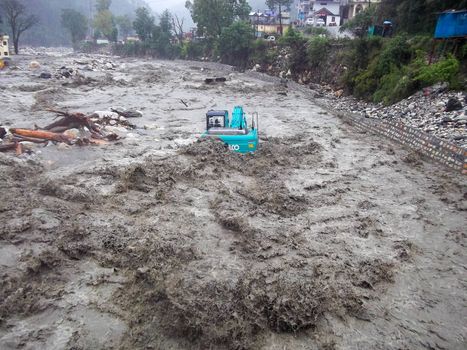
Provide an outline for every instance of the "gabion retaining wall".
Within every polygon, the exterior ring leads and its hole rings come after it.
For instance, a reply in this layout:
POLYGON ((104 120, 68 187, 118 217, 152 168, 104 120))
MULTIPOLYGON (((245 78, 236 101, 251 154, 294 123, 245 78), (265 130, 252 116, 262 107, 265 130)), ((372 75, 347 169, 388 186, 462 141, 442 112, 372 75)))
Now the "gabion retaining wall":
POLYGON ((360 117, 353 115, 345 115, 345 119, 349 120, 357 129, 364 131, 368 130, 377 134, 384 136, 404 145, 448 167, 453 170, 467 175, 467 149, 457 146, 451 143, 438 138, 406 125, 401 122, 360 117))

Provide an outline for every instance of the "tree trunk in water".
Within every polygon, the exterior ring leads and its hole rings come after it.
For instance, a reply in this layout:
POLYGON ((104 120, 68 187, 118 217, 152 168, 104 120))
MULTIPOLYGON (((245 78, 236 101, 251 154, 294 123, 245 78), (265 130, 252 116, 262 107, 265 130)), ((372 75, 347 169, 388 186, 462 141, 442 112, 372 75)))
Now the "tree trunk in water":
POLYGON ((282 14, 281 5, 279 5, 279 16, 280 30, 280 34, 282 37, 283 33, 282 20, 282 14))
POLYGON ((14 50, 16 55, 18 55, 19 51, 19 38, 14 38, 13 42, 14 46, 14 50))

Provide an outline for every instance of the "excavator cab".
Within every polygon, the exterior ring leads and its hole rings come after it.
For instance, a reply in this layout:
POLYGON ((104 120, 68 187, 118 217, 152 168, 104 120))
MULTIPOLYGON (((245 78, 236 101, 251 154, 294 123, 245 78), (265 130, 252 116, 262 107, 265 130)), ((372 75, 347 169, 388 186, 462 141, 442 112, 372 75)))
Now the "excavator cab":
POLYGON ((206 130, 202 137, 211 137, 216 138, 222 141, 228 146, 230 150, 241 153, 253 152, 257 150, 258 144, 258 114, 254 113, 251 118, 251 123, 249 126, 248 123, 247 118, 241 106, 236 106, 233 111, 231 121, 227 110, 211 110, 206 113, 206 130))

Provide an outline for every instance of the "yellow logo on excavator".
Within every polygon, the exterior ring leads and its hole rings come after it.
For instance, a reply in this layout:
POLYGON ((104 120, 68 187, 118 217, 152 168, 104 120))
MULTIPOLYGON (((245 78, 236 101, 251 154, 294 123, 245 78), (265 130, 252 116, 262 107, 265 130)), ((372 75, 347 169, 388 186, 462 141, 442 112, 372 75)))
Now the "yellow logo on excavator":
POLYGON ((248 146, 248 148, 253 149, 254 148, 254 144, 253 143, 249 143, 248 146))

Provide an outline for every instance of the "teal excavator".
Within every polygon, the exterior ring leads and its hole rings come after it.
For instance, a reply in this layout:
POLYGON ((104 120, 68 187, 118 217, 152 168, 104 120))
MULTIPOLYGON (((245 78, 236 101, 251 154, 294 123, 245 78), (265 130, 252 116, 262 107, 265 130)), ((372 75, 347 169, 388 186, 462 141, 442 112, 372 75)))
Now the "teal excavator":
POLYGON ((237 106, 233 109, 231 121, 229 118, 229 112, 226 110, 209 110, 206 114, 206 130, 201 137, 212 138, 216 138, 225 143, 230 150, 240 153, 244 153, 255 152, 258 148, 259 139, 258 132, 258 113, 253 113, 251 117, 251 122, 249 125, 242 106, 237 106))

